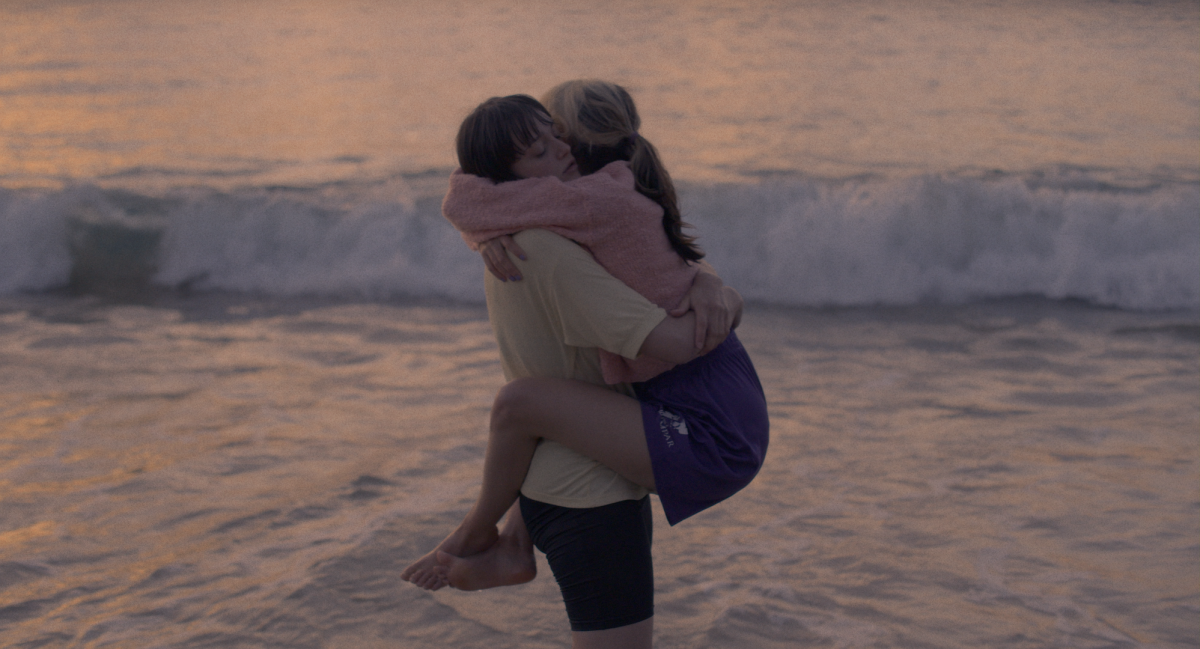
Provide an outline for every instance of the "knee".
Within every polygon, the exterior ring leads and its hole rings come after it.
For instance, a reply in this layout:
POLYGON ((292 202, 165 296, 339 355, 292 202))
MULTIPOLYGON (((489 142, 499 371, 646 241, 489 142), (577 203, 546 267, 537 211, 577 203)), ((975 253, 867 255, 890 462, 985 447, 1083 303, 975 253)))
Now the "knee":
POLYGON ((498 431, 509 430, 526 424, 532 405, 536 403, 537 391, 537 381, 533 379, 520 378, 512 381, 501 388, 494 401, 491 416, 492 429, 498 431))

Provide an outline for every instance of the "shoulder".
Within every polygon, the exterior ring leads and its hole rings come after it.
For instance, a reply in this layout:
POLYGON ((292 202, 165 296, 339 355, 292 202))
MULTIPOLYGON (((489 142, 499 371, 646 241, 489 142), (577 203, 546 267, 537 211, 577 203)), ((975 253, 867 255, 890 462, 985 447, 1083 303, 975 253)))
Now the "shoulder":
POLYGON ((526 253, 527 260, 517 262, 523 277, 533 280, 532 284, 557 294, 570 296, 572 300, 614 291, 633 291, 598 263, 590 251, 574 241, 551 231, 539 229, 529 229, 516 234, 514 238, 526 253))
POLYGON ((537 260, 535 253, 540 253, 545 259, 563 260, 584 259, 594 261, 589 253, 577 243, 563 236, 545 229, 530 229, 515 233, 514 238, 517 242, 526 252, 530 260, 537 260))

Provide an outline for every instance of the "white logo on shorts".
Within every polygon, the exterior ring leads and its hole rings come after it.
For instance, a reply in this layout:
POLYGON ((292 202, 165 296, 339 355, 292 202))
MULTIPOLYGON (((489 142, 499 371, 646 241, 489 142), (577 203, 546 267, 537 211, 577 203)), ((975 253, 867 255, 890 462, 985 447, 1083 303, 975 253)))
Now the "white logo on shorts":
POLYGON ((675 414, 660 408, 659 412, 660 420, 660 430, 669 448, 675 444, 671 437, 672 432, 680 435, 687 436, 688 432, 687 425, 683 418, 675 414))

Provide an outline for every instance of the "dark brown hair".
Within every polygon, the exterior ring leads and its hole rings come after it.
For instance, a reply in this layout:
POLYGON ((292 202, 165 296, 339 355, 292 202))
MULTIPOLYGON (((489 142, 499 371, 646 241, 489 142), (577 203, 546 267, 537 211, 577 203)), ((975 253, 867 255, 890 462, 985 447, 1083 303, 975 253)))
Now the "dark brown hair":
POLYGON ((488 178, 496 182, 503 182, 520 179, 511 170, 512 165, 538 137, 540 125, 552 125, 553 121, 545 107, 528 95, 511 95, 503 97, 492 97, 481 104, 462 122, 456 140, 456 148, 460 166, 467 173, 488 178))

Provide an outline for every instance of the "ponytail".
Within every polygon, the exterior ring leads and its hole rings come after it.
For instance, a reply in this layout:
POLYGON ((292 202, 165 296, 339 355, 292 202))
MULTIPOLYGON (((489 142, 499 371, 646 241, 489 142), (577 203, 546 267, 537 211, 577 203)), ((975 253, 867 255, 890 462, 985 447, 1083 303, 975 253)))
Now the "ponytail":
POLYGON ((544 103, 554 117, 556 126, 572 145, 572 151, 582 174, 590 174, 617 160, 629 161, 637 191, 659 204, 663 210, 662 226, 672 249, 683 259, 690 262, 702 259, 705 253, 695 244, 695 238, 684 234, 683 229, 690 226, 682 220, 673 183, 654 146, 639 134, 640 119, 630 94, 619 85, 595 80, 577 80, 563 83, 550 90, 544 99, 544 103))
POLYGON ((672 180, 661 161, 655 148, 649 141, 635 133, 631 143, 632 150, 630 165, 634 175, 637 190, 641 193, 662 206, 664 212, 662 220, 663 227, 672 249, 688 262, 698 261, 704 257, 704 253, 695 243, 695 237, 684 234, 683 229, 690 226, 683 221, 672 180))

